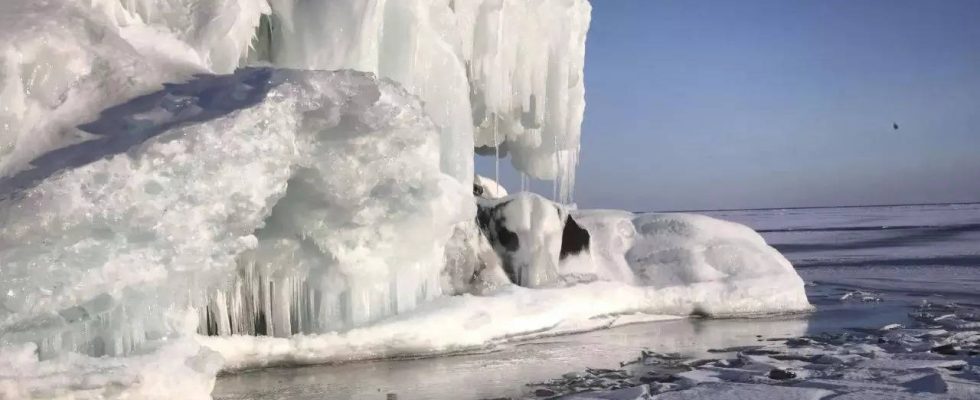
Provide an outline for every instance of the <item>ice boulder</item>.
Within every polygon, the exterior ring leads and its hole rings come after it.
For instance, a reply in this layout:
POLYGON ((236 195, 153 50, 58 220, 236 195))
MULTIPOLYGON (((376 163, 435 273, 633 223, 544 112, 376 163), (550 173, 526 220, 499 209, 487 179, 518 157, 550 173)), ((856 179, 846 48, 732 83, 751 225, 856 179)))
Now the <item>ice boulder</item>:
POLYGON ((512 283, 503 270, 502 260, 478 225, 477 220, 473 219, 457 225, 454 230, 453 235, 446 246, 445 261, 445 267, 443 271, 443 293, 448 294, 475 294, 480 295, 489 294, 512 283))
POLYGON ((673 213, 669 214, 636 214, 624 211, 578 210, 570 213, 591 236, 590 250, 585 256, 563 261, 562 273, 594 274, 599 280, 618 280, 667 292, 680 291, 685 293, 672 301, 684 312, 724 315, 802 311, 810 309, 804 290, 804 283, 788 260, 772 247, 768 246, 760 235, 746 226, 701 215, 673 213))
POLYGON ((37 342, 42 355, 67 349, 96 355, 125 355, 146 342, 192 331, 198 325, 202 332, 284 335, 346 328, 408 310, 418 303, 440 295, 444 248, 455 226, 475 214, 468 188, 439 171, 439 133, 416 99, 394 83, 353 71, 327 72, 254 68, 223 76, 203 75, 106 110, 97 121, 82 125, 94 138, 36 159, 29 169, 0 181, 0 294, 0 336, 5 343, 37 342), (200 311, 200 324, 171 324, 163 317, 169 310, 192 308, 200 311))
POLYGON ((529 287, 560 287, 599 281, 618 282, 659 292, 664 298, 652 303, 658 312, 727 315, 802 311, 810 309, 801 279, 792 266, 778 251, 767 245, 762 237, 746 226, 696 214, 637 214, 624 211, 590 210, 571 210, 535 194, 520 193, 496 200, 479 199, 478 218, 481 228, 501 259, 504 270, 514 284, 529 287))
POLYGON ((633 218, 636 234, 633 244, 625 256, 641 283, 662 287, 714 281, 733 281, 756 278, 789 279, 793 286, 802 287, 803 282, 798 277, 791 264, 776 250, 766 244, 763 238, 751 229, 743 225, 696 214, 642 214, 633 218))

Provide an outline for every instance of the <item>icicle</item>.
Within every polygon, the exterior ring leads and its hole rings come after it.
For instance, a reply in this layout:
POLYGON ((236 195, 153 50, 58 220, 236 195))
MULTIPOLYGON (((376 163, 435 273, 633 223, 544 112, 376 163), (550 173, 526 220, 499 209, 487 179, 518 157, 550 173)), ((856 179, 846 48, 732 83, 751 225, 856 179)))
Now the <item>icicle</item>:
POLYGON ((494 118, 493 123, 493 137, 495 153, 495 174, 494 179, 496 187, 496 190, 499 194, 500 190, 500 175, 499 171, 500 161, 500 146, 501 144, 498 140, 498 122, 496 118, 494 118))
POLYGON ((558 195, 559 182, 562 180, 562 171, 560 161, 560 154, 558 146, 558 140, 557 135, 553 135, 554 152, 555 170, 556 172, 554 180, 552 182, 552 186, 553 191, 551 200, 557 202, 562 202, 558 195))

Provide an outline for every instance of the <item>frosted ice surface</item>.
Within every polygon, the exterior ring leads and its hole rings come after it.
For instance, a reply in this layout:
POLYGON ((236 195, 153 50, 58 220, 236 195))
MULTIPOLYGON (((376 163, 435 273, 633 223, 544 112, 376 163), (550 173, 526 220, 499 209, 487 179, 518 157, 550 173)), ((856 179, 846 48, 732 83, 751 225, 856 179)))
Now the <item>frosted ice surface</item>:
MULTIPOLYGON (((439 171, 438 134, 416 100, 394 84, 354 72, 307 72, 248 68, 232 76, 199 78, 109 110, 89 128, 108 139, 144 134, 145 143, 129 143, 125 152, 104 154, 39 181, 25 180, 20 191, 7 192, 0 204, 0 264, 4 269, 0 323, 6 341, 22 336, 41 340, 42 353, 67 348, 95 354, 126 354, 146 340, 174 333, 159 317, 168 309, 213 304, 202 320, 216 322, 219 333, 254 332, 259 323, 268 334, 287 335, 294 331, 336 328, 316 321, 358 324, 414 307, 417 301, 439 296, 443 253, 453 225, 465 219, 469 190, 439 171), (246 101, 256 86, 268 89, 257 104, 246 101)), ((81 144, 58 150, 107 151, 114 147, 81 144)), ((15 175, 14 179, 43 169, 43 161, 37 168, 15 175)))
POLYGON ((568 261, 576 265, 565 267, 579 272, 586 270, 608 279, 669 290, 686 287, 691 293, 677 298, 686 313, 730 314, 809 310, 802 281, 788 261, 774 249, 767 245, 762 237, 743 225, 694 214, 635 214, 623 211, 577 210, 570 213, 590 234, 593 243, 587 258, 574 258, 568 261))
POLYGON ((247 51, 261 14, 269 11, 265 0, 211 1, 169 0, 153 1, 125 1, 97 0, 89 2, 59 1, 8 0, 0 3, 0 99, 0 176, 22 169, 32 158, 51 149, 79 141, 88 136, 74 128, 79 123, 91 119, 105 107, 157 89, 159 84, 188 78, 195 73, 207 72, 230 73, 238 66, 240 57, 247 51))
POLYGON ((731 399, 780 400, 819 400, 836 394, 832 391, 820 389, 753 385, 730 383, 706 383, 689 390, 669 392, 658 395, 657 399, 672 400, 731 399))
POLYGON ((688 214, 649 214, 636 217, 633 221, 637 231, 636 239, 626 258, 643 281, 658 286, 666 286, 711 281, 722 281, 731 279, 787 277, 802 293, 802 283, 790 263, 774 249, 766 244, 762 237, 746 226, 700 215, 688 214))
POLYGON ((38 360, 34 343, 0 348, 0 398, 7 399, 127 399, 168 400, 172 399, 209 400, 217 372, 222 363, 220 355, 203 347, 188 338, 160 344, 152 353, 115 358, 97 358, 76 354, 65 354, 50 360, 38 360))

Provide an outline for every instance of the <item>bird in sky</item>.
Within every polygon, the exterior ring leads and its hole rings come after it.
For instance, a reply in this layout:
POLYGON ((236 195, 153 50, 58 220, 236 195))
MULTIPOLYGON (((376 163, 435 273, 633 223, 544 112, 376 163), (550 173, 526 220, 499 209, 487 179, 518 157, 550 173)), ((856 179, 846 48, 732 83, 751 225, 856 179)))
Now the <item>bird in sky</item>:
POLYGON ((894 130, 898 130, 899 129, 899 125, 898 124, 893 122, 893 128, 894 130))

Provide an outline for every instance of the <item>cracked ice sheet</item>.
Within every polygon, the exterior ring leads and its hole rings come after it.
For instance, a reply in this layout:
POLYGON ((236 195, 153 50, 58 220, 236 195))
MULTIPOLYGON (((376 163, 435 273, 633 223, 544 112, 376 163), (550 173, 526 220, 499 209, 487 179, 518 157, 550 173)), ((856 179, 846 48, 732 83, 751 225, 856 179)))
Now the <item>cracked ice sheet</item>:
POLYGON ((817 400, 835 394, 829 390, 805 388, 729 383, 705 383, 688 390, 664 393, 656 397, 657 399, 670 400, 690 400, 711 399, 744 400, 817 400))

